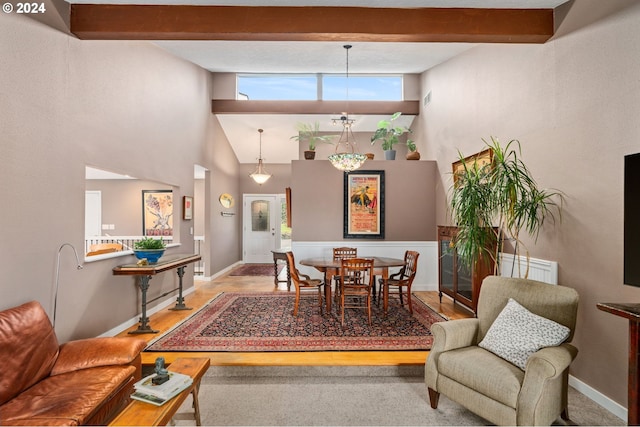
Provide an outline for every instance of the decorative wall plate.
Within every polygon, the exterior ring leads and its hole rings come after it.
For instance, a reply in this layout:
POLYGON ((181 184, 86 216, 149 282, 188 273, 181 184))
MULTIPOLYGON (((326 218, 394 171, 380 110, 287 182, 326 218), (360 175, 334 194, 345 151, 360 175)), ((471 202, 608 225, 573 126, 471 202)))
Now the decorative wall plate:
POLYGON ((229 194, 228 193, 224 193, 220 195, 219 200, 222 206, 226 208, 230 208, 234 206, 234 201, 233 197, 229 194))

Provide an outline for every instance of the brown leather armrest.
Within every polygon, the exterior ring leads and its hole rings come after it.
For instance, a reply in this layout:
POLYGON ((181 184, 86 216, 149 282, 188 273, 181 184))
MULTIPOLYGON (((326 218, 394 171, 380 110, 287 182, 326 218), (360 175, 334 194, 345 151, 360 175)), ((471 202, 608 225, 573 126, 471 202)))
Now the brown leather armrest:
POLYGON ((78 370, 101 366, 118 365, 124 365, 129 364, 135 360, 146 346, 146 340, 124 337, 103 337, 72 341, 61 345, 59 355, 53 368, 50 375, 52 376, 78 370))

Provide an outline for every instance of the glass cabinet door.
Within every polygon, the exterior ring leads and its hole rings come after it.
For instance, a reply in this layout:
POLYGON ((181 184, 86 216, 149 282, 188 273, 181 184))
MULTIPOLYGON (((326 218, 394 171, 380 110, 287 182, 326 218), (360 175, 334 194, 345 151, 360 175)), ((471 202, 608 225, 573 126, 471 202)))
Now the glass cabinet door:
POLYGON ((453 296, 454 288, 454 255, 453 250, 450 246, 450 240, 440 240, 439 254, 440 256, 440 282, 442 290, 449 291, 453 296))
POLYGON ((458 269, 457 282, 457 293, 470 301, 472 300, 472 276, 470 271, 468 267, 458 262, 457 271, 458 269))

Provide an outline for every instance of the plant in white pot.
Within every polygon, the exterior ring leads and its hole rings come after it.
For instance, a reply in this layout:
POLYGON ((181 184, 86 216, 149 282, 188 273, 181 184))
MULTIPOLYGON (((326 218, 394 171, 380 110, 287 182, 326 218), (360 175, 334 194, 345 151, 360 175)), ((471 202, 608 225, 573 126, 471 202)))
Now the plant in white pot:
MULTIPOLYGON (((387 120, 382 120, 378 122, 376 131, 371 138, 371 145, 375 144, 376 141, 381 140, 382 142, 382 148, 385 152, 385 160, 395 160, 395 151, 394 146, 400 142, 400 137, 406 133, 412 133, 412 131, 409 127, 395 126, 394 121, 400 117, 402 113, 400 112, 396 112, 387 120)), ((411 139, 407 139, 406 145, 410 148, 413 146, 415 152, 415 145, 411 139)))
POLYGON ((313 160, 315 157, 315 148, 318 143, 327 143, 331 145, 334 135, 320 135, 320 125, 318 121, 312 124, 299 122, 296 126, 298 134, 289 138, 301 142, 306 142, 308 145, 308 150, 303 151, 306 160, 313 160))
POLYGON ((526 251, 526 272, 521 277, 527 278, 529 265, 529 253, 520 236, 523 231, 535 240, 546 219, 554 219, 554 212, 560 214, 564 195, 558 190, 540 189, 522 160, 520 142, 514 139, 503 147, 496 138, 491 137, 491 142, 482 141, 492 150, 493 156, 491 162, 485 165, 480 165, 477 160, 465 163, 465 157, 459 152, 462 169, 455 173, 453 186, 450 191, 450 206, 453 223, 457 225, 458 231, 453 243, 460 261, 470 269, 480 259, 495 261, 495 274, 500 274, 499 253, 503 251, 505 239, 511 241, 514 246, 514 256, 519 257, 521 247, 526 251))

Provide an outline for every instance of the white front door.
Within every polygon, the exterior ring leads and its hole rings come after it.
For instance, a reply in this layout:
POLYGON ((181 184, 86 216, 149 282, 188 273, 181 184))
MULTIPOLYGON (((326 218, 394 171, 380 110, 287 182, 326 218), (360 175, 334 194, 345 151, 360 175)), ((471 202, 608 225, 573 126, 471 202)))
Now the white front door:
POLYGON ((280 233, 276 228, 280 223, 277 199, 277 195, 243 195, 243 261, 246 263, 269 263, 273 262, 273 255, 270 251, 277 248, 280 233))

